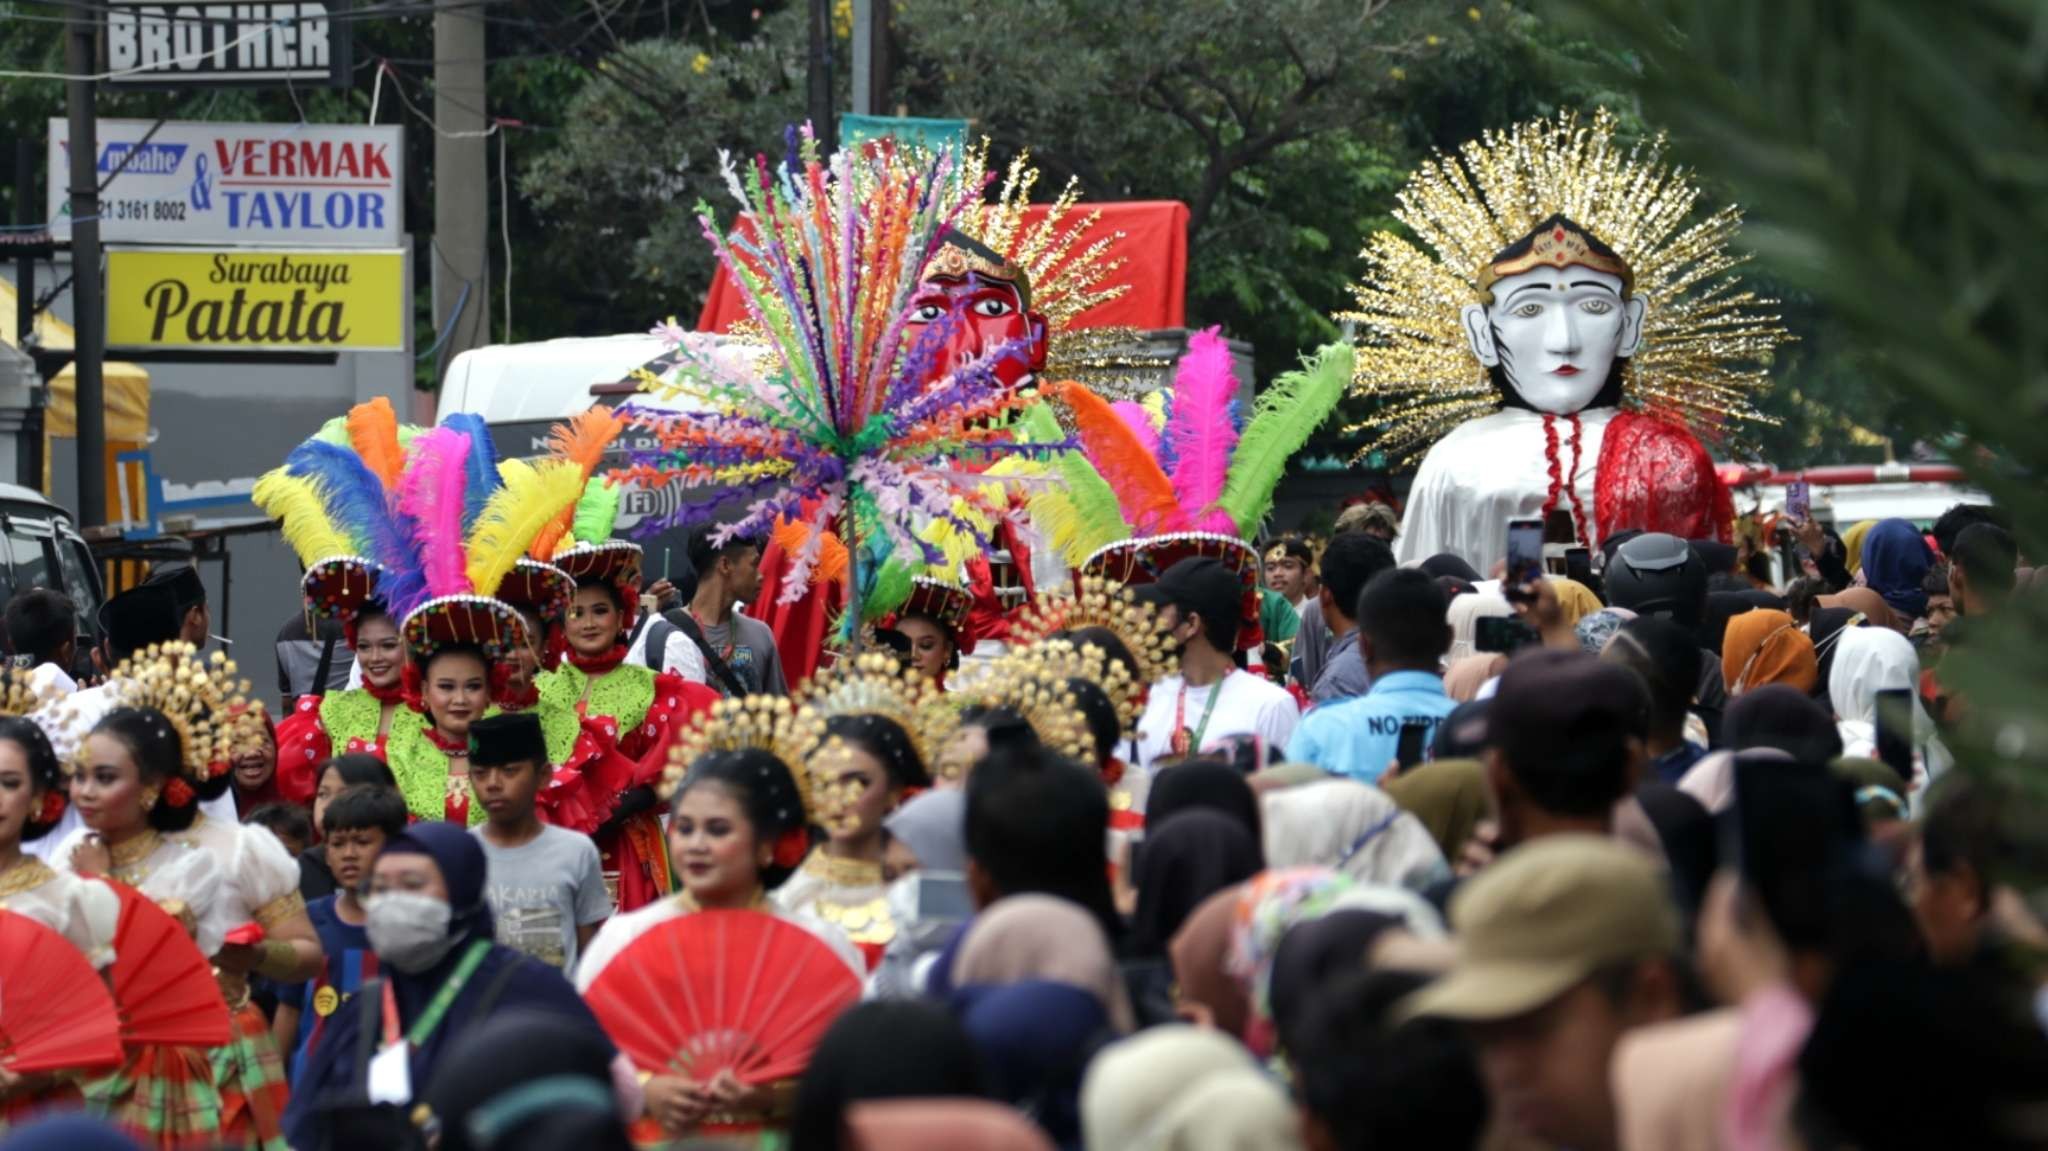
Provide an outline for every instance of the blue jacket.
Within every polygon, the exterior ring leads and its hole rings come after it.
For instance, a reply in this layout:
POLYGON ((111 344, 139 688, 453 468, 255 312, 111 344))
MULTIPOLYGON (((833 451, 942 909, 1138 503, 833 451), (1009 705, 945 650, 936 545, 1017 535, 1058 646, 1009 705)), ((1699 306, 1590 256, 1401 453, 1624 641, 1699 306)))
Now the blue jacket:
POLYGON ((1420 727, 1423 748, 1431 746, 1437 724, 1457 706, 1444 692, 1441 677, 1424 671, 1400 671, 1373 681, 1367 693, 1355 699, 1318 707, 1301 720, 1286 750, 1288 761, 1313 764, 1331 774, 1345 776, 1370 784, 1382 776, 1397 756, 1403 728, 1410 726, 1420 727))

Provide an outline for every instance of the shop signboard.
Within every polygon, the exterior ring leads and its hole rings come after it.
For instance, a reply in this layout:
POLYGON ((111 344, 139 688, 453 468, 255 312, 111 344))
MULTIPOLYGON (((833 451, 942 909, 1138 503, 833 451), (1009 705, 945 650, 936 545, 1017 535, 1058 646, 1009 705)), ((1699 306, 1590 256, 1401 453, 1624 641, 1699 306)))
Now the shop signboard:
POLYGON ((281 2, 159 3, 136 0, 103 0, 106 83, 113 87, 138 88, 207 85, 348 87, 353 79, 350 52, 350 23, 342 0, 285 0, 281 2))
POLYGON ((412 299, 405 251, 116 249, 107 253, 107 342, 109 347, 245 352, 402 351, 406 349, 412 299))

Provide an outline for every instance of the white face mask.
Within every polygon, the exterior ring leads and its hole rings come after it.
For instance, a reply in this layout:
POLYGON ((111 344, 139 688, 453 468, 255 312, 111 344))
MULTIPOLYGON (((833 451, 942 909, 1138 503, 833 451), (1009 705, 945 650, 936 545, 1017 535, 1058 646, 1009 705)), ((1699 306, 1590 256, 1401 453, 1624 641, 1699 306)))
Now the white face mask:
POLYGON ((378 957, 403 972, 418 973, 431 968, 448 954, 457 940, 450 934, 451 908, 447 902, 427 895, 408 892, 388 892, 370 895, 366 903, 366 934, 378 957))
POLYGON ((1541 267, 1502 278, 1491 286, 1492 304, 1466 306, 1462 315, 1474 356, 1486 367, 1500 366, 1517 393, 1535 410, 1565 415, 1583 409, 1599 394, 1619 359, 1633 356, 1639 349, 1646 306, 1640 297, 1623 299, 1621 278, 1574 265, 1563 268, 1541 267))

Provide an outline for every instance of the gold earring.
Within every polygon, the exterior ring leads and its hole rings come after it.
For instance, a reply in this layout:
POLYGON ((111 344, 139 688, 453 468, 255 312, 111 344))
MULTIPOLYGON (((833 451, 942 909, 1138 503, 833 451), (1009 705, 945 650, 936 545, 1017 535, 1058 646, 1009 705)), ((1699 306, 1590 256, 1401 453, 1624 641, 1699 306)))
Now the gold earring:
POLYGON ((148 788, 143 791, 141 804, 143 812, 147 814, 152 811, 158 802, 159 793, 157 788, 148 788))

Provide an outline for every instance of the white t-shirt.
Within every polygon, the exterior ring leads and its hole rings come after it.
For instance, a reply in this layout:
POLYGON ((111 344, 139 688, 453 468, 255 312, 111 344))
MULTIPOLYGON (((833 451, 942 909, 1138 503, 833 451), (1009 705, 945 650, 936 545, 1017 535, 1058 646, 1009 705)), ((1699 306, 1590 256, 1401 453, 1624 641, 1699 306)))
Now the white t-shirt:
POLYGON ((1212 687, 1187 687, 1182 676, 1168 677, 1153 685, 1138 727, 1139 766, 1150 771, 1156 760, 1169 754, 1177 725, 1201 733, 1196 753, 1227 736, 1253 734, 1262 738, 1269 756, 1282 754, 1300 717, 1296 701, 1286 690, 1253 673, 1235 669, 1212 687), (1219 692, 1212 709, 1210 696, 1219 692))

